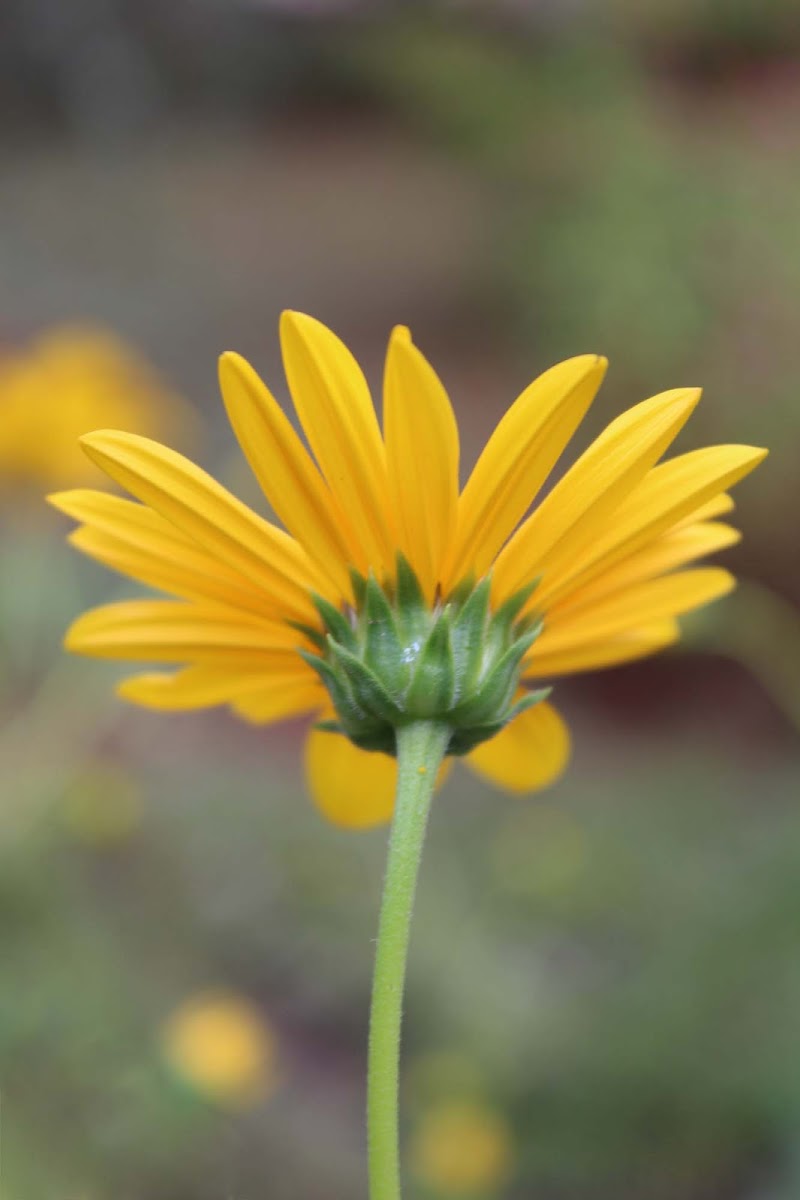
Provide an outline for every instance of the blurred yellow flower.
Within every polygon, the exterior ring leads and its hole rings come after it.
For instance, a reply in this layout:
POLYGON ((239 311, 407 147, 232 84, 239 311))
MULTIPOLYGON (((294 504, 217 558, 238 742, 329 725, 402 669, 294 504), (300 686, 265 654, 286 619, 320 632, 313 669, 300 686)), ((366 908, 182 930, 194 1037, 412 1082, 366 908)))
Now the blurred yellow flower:
POLYGON ((117 425, 155 436, 177 436, 191 423, 185 403, 165 385, 151 366, 113 333, 89 326, 55 327, 19 351, 0 353, 0 488, 27 486, 38 491, 76 482, 98 483, 103 476, 79 449, 76 439, 100 425, 117 425))
POLYGON ((435 1193, 450 1197, 492 1196, 508 1180, 513 1164, 513 1142, 507 1122, 499 1113, 478 1102, 452 1101, 429 1110, 423 1117, 413 1136, 410 1148, 410 1164, 420 1183, 435 1193))
POLYGON ((226 1107, 246 1108, 256 1104, 272 1091, 276 1082, 276 1044, 274 1036, 260 1011, 250 1002, 237 994, 219 991, 198 994, 189 998, 170 1015, 161 1030, 161 1044, 165 1060, 177 1076, 206 1098, 226 1107))
POLYGON ((67 830, 76 840, 98 848, 110 847, 127 840, 140 825, 142 806, 138 784, 133 776, 118 765, 99 761, 84 764, 78 774, 69 781, 63 794, 62 819, 67 830))

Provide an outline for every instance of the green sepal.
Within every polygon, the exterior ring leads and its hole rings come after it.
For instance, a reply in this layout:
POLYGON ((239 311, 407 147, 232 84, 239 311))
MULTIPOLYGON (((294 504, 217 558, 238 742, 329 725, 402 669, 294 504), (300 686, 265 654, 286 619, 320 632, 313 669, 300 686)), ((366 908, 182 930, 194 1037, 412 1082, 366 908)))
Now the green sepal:
POLYGON ((328 632, 336 641, 355 653, 358 648, 357 638, 351 625, 341 611, 319 594, 313 593, 311 598, 328 632))
POLYGON ((541 575, 530 583, 521 588, 502 604, 493 616, 493 621, 507 637, 523 608, 541 582, 541 575))
POLYGON ((313 728, 318 731, 342 734, 346 735, 346 731, 339 721, 329 719, 324 720, 320 720, 314 723, 313 728))
POLYGON ((403 655, 403 649, 396 626, 394 613, 384 592, 371 573, 366 583, 364 612, 366 619, 364 657, 367 662, 380 662, 381 674, 389 691, 398 698, 406 688, 409 678, 409 666, 403 655))
POLYGON ((404 700, 404 710, 422 718, 439 715, 448 711, 452 703, 455 689, 455 666, 451 643, 449 614, 445 611, 436 620, 425 643, 420 651, 414 670, 413 676, 404 700))
POLYGON ((470 574, 458 583, 447 596, 447 604, 454 609, 460 610, 466 603, 476 587, 474 575, 470 574))
POLYGON ((363 609, 366 585, 366 580, 355 568, 351 567, 349 572, 356 610, 359 611, 363 609))
POLYGON ((317 672, 328 691, 337 713, 348 728, 370 724, 370 715, 358 702, 347 679, 343 679, 327 660, 301 649, 300 656, 317 672))
POLYGON ((508 645, 522 630, 514 628, 516 618, 538 584, 538 580, 518 591, 503 604, 492 616, 485 641, 485 654, 487 659, 496 660, 508 645))
POLYGON ((374 722, 383 721, 393 725, 397 724, 402 716, 401 710, 392 699, 374 672, 353 653, 329 637, 328 646, 334 665, 339 667, 346 676, 358 704, 362 705, 373 718, 374 722))
POLYGON ((390 726, 379 726, 372 732, 361 734, 349 735, 352 742, 361 749, 372 752, 382 752, 394 757, 396 753, 396 737, 394 728, 390 726))
POLYGON ((427 628, 430 622, 430 617, 424 596, 415 572, 403 554, 398 552, 396 560, 396 577, 395 600, 398 622, 403 636, 407 640, 421 633, 427 628))
POLYGON ((552 687, 547 687, 531 691, 521 698, 514 704, 509 713, 508 720, 511 721, 521 714, 549 697, 552 691, 552 687))
POLYGON ((478 745, 499 733, 508 723, 509 718, 500 720, 487 725, 471 727, 455 730, 451 736, 447 751, 448 755, 462 756, 468 753, 478 745))
POLYGON ((448 755, 463 756, 485 741, 495 736, 521 714, 539 703, 550 695, 552 688, 548 687, 528 693, 517 701, 508 711, 503 719, 483 725, 472 726, 455 730, 452 735, 448 747, 448 755))
POLYGON ((473 694, 453 710, 450 718, 457 727, 468 725, 480 725, 491 719, 492 715, 506 712, 519 682, 519 665, 538 634, 533 632, 516 639, 497 662, 491 666, 484 679, 473 694))
POLYGON ((460 694, 468 694, 479 678, 484 648, 484 640, 488 618, 491 581, 487 576, 475 587, 453 619, 451 641, 460 694))
POLYGON ((287 620, 287 624, 301 633, 311 641, 319 650, 324 651, 325 647, 325 635, 315 628, 304 623, 292 620, 287 620))

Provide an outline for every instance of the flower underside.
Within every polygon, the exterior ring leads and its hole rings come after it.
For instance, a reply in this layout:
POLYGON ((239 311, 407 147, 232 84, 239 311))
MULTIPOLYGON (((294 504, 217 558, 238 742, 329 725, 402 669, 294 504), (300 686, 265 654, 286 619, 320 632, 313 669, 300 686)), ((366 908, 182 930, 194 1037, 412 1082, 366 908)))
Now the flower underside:
POLYGON ((446 725, 451 731, 447 754, 462 755, 499 733, 512 719, 550 694, 547 687, 518 696, 522 661, 542 630, 542 620, 535 615, 519 616, 535 587, 535 583, 521 589, 495 611, 490 608, 491 578, 487 576, 476 584, 466 580, 445 598, 437 596, 432 607, 427 604, 416 575, 404 556, 398 553, 395 582, 380 585, 372 573, 366 578, 353 571, 355 606, 347 605, 344 612, 320 596, 313 597, 326 633, 301 625, 302 631, 316 644, 318 653, 301 651, 302 657, 319 673, 336 711, 336 719, 319 722, 319 728, 345 734, 361 749, 395 754, 397 729, 414 721, 429 720, 446 725))
POLYGON ((314 723, 305 747, 309 786, 322 811, 342 825, 365 826, 389 819, 396 781, 395 730, 432 719, 451 730, 447 751, 502 788, 525 793, 551 784, 564 769, 571 745, 567 725, 540 689, 562 676, 624 664, 657 652, 678 641, 678 617, 727 593, 735 582, 726 569, 696 563, 736 543, 739 532, 720 520, 733 508, 729 490, 764 458, 765 450, 724 444, 664 458, 700 399, 697 388, 677 388, 651 397, 618 416, 551 486, 549 478, 593 401, 606 369, 605 359, 589 353, 555 365, 525 388, 500 421, 461 487, 459 430, 445 387, 403 326, 391 333, 384 369, 382 423, 358 362, 331 330, 304 314, 286 312, 281 319, 281 347, 297 426, 251 367, 233 352, 220 359, 220 384, 233 430, 279 525, 254 512, 188 459, 146 438, 113 430, 100 430, 81 439, 88 456, 133 498, 80 489, 52 496, 52 503, 80 523, 69 539, 82 552, 171 598, 148 597, 102 606, 79 617, 66 636, 69 650, 148 665, 117 687, 125 699, 152 709, 175 711, 222 705, 257 725, 307 714, 314 723))

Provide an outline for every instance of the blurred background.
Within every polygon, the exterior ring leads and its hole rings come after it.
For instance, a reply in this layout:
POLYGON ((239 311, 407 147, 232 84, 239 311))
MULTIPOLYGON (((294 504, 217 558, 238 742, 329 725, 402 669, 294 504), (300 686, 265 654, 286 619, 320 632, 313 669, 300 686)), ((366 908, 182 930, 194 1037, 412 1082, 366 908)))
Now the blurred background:
POLYGON ((276 321, 285 306, 312 312, 346 338, 377 388, 389 327, 407 322, 449 388, 462 426, 466 467, 501 413, 530 379, 561 356, 605 352, 612 368, 576 449, 623 408, 669 386, 703 384, 706 396, 678 448, 738 440, 772 447, 769 462, 736 492, 744 544, 724 557, 743 581, 737 594, 687 623, 685 645, 660 659, 558 684, 558 699, 575 732, 574 765, 556 789, 528 802, 499 797, 458 771, 435 805, 417 912, 407 1007, 403 1103, 408 1196, 433 1200, 790 1200, 800 1195, 800 633, 798 317, 800 310, 800 25, 796 0, 562 0, 359 4, 333 0, 71 0, 5 0, 0 13, 0 1059, 2 1200, 347 1200, 365 1196, 363 1089, 368 988, 386 831, 346 834, 322 823, 303 791, 300 727, 255 731, 217 713, 161 717, 113 701, 114 666, 61 657, 61 632, 83 607, 138 591, 78 557, 65 543, 66 523, 41 500, 53 488, 99 483, 74 446, 78 433, 108 425, 153 435, 194 456, 248 500, 259 503, 222 417, 214 374, 218 351, 242 351, 285 399, 276 321))

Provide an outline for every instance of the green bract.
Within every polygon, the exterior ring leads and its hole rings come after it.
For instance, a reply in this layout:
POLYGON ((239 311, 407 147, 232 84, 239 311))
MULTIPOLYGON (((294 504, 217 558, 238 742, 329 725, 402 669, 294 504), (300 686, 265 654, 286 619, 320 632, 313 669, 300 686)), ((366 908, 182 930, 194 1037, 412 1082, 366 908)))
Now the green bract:
POLYGON ((542 629, 541 620, 517 617, 536 585, 524 588, 493 613, 490 608, 490 578, 463 584, 444 601, 437 601, 432 608, 426 602, 415 574, 403 556, 398 557, 396 585, 382 587, 373 576, 352 575, 357 606, 341 611, 320 596, 313 598, 326 633, 302 627, 318 648, 318 653, 300 652, 321 677, 336 709, 337 720, 321 723, 321 727, 346 734, 359 748, 395 754, 397 728, 421 720, 440 722, 451 730, 447 754, 462 755, 500 731, 510 720, 545 697, 551 689, 542 689, 517 698, 522 660, 542 629))

